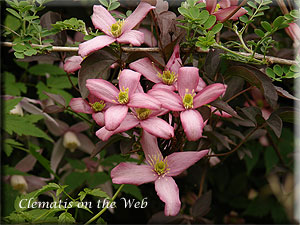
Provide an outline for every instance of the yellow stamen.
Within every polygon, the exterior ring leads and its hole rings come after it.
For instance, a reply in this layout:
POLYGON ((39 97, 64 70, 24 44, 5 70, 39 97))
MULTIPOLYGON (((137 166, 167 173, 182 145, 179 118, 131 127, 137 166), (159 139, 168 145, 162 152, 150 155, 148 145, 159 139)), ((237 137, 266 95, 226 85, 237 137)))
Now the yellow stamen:
POLYGON ((170 170, 167 163, 166 159, 167 158, 163 159, 158 155, 153 155, 148 157, 150 161, 148 161, 150 165, 151 166, 152 166, 154 172, 155 172, 160 176, 165 176, 168 172, 170 170))
POLYGON ((103 100, 102 100, 99 102, 89 103, 91 107, 94 111, 95 112, 101 112, 105 106, 105 104, 103 100))
POLYGON ((188 89, 187 88, 185 95, 183 99, 183 104, 185 108, 185 109, 189 109, 193 108, 193 98, 195 95, 194 90, 192 90, 192 94, 188 93, 188 89))
POLYGON ((122 28, 124 24, 124 20, 118 20, 116 23, 111 25, 110 33, 115 37, 119 37, 122 33, 122 28))
POLYGON ((157 76, 161 78, 162 78, 164 84, 171 85, 177 80, 177 77, 175 73, 168 70, 165 71, 164 70, 162 74, 158 72, 157 76))
POLYGON ((149 109, 145 108, 136 108, 135 110, 137 114, 138 119, 143 120, 147 119, 151 114, 153 112, 149 109))
POLYGON ((123 86, 123 90, 120 90, 119 94, 117 98, 118 98, 118 102, 121 104, 125 104, 128 103, 129 99, 128 92, 129 94, 129 88, 126 88, 126 90, 123 86))
POLYGON ((216 6, 214 13, 215 12, 216 12, 220 9, 220 5, 219 2, 216 6))

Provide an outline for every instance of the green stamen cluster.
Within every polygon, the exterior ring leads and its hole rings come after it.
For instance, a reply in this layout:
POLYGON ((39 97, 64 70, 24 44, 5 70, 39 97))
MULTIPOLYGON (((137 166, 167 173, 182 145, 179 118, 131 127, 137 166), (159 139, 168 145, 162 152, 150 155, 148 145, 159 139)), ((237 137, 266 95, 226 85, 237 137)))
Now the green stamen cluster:
POLYGON ((165 71, 164 70, 162 74, 158 73, 158 77, 162 78, 164 84, 171 85, 176 81, 176 75, 175 73, 168 70, 165 71))
POLYGON ((111 31, 110 31, 113 36, 115 37, 119 37, 122 33, 122 27, 124 23, 124 21, 122 20, 118 20, 116 23, 111 26, 111 31))
POLYGON ((150 109, 144 108, 138 108, 134 111, 136 111, 138 119, 143 120, 147 119, 150 115, 152 111, 150 109))
POLYGON ((105 106, 104 100, 103 102, 102 100, 99 102, 90 103, 91 108, 95 111, 93 112, 101 112, 105 106))
POLYGON ((191 94, 186 93, 183 99, 183 104, 185 108, 185 109, 189 109, 193 108, 193 95, 191 94))
POLYGON ((169 170, 168 165, 166 159, 167 158, 163 159, 158 155, 154 155, 150 157, 148 161, 152 168, 153 168, 153 172, 156 172, 160 177, 161 175, 163 176, 167 174, 170 169, 169 170))
POLYGON ((123 91, 120 90, 118 97, 118 101, 120 104, 124 104, 128 103, 129 99, 128 92, 129 94, 129 90, 128 88, 124 89, 123 87, 123 91))

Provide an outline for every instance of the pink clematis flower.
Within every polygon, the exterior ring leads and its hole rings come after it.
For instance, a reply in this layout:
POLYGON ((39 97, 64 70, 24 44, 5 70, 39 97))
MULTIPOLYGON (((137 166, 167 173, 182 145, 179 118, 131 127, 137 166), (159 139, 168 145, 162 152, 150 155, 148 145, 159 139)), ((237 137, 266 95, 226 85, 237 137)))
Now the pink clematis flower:
POLYGON ((135 30, 131 30, 139 23, 140 23, 150 10, 156 8, 145 2, 141 2, 133 13, 125 20, 116 20, 105 8, 99 5, 95 5, 93 9, 92 21, 95 27, 95 28, 99 29, 107 35, 98 36, 94 38, 79 45, 79 55, 84 57, 91 53, 100 49, 116 41, 119 43, 127 44, 131 44, 135 46, 140 46, 144 41, 144 35, 142 32, 135 30))
POLYGON ((127 115, 128 109, 129 107, 138 108, 156 109, 160 109, 161 103, 156 99, 144 93, 135 93, 139 83, 140 76, 141 74, 128 69, 124 69, 120 74, 119 79, 119 90, 114 85, 107 81, 102 79, 88 79, 85 86, 89 89, 90 93, 99 98, 107 102, 112 103, 112 106, 107 109, 105 113, 105 128, 110 131, 112 131, 119 127, 121 123, 127 115))
POLYGON ((158 147, 157 138, 144 131, 141 139, 141 143, 146 159, 147 165, 137 165, 133 163, 121 163, 111 171, 112 182, 118 184, 130 184, 139 185, 150 182, 155 182, 155 189, 159 197, 165 204, 165 209, 164 211, 166 216, 176 216, 180 210, 181 204, 179 196, 179 189, 172 177, 180 174, 198 161, 208 153, 209 150, 180 152, 173 153, 164 158, 161 153, 158 147))
POLYGON ((134 108, 132 113, 128 113, 123 121, 117 129, 113 131, 109 131, 104 127, 100 129, 96 132, 96 136, 100 138, 101 140, 106 141, 114 134, 120 133, 131 129, 139 125, 142 128, 154 136, 159 137, 165 139, 169 139, 174 136, 174 128, 165 121, 157 117, 166 113, 168 111, 162 110, 152 110, 145 108, 134 108))
POLYGON ((76 112, 81 113, 92 114, 92 116, 96 123, 100 126, 104 126, 105 124, 104 115, 104 111, 112 104, 108 104, 106 103, 102 100, 91 94, 89 94, 88 98, 89 102, 82 98, 72 98, 69 104, 70 107, 76 112))
MULTIPOLYGON (((215 15, 217 20, 217 21, 224 22, 225 18, 231 14, 232 12, 238 8, 238 0, 220 0, 218 4, 217 5, 217 0, 207 0, 206 3, 206 8, 211 15, 215 15)), ((243 8, 241 8, 229 19, 232 20, 236 20, 241 16, 247 13, 247 10, 243 8)))
POLYGON ((64 66, 64 71, 68 73, 73 73, 78 70, 81 69, 81 65, 80 65, 83 60, 84 59, 80 56, 70 56, 72 57, 68 57, 65 61, 64 66))
POLYGON ((174 111, 180 111, 180 117, 184 131, 189 141, 195 141, 199 139, 202 135, 202 131, 204 126, 204 122, 202 116, 196 109, 208 103, 213 101, 223 94, 226 90, 226 86, 220 83, 216 83, 205 87, 201 91, 196 94, 195 92, 197 85, 199 81, 198 68, 192 67, 182 67, 179 69, 178 80, 178 89, 179 95, 169 90, 163 89, 151 89, 148 93, 159 100, 164 108, 174 111))
POLYGON ((286 33, 291 37, 293 41, 298 42, 300 41, 300 28, 298 24, 296 23, 289 23, 289 27, 285 28, 286 33))

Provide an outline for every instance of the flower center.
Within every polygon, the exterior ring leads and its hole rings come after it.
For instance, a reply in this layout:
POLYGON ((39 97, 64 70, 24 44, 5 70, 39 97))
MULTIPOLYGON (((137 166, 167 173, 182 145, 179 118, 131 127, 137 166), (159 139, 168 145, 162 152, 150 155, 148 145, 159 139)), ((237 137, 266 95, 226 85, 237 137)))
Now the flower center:
POLYGON ((111 31, 110 31, 113 36, 115 37, 119 37, 122 33, 122 27, 124 23, 124 20, 118 20, 115 24, 111 25, 111 31))
POLYGON ((189 109, 193 108, 193 98, 194 94, 192 94, 186 93, 183 99, 183 104, 185 108, 185 109, 189 109))
POLYGON ((94 111, 95 112, 101 112, 105 106, 105 104, 103 100, 102 100, 99 102, 89 103, 91 107, 94 111))
POLYGON ((166 157, 165 159, 163 159, 159 156, 157 155, 153 155, 155 156, 148 157, 150 158, 150 162, 149 163, 152 167, 154 172, 156 172, 160 177, 161 175, 163 176, 167 174, 170 169, 169 170, 168 165, 166 161, 166 157))
POLYGON ((168 70, 165 71, 164 70, 162 74, 158 73, 158 77, 160 77, 162 79, 164 84, 171 85, 177 80, 177 77, 175 73, 168 70))
POLYGON ((147 119, 150 115, 152 112, 150 109, 144 108, 136 108, 135 110, 137 114, 138 119, 143 120, 147 119))
POLYGON ((216 5, 215 11, 213 12, 217 12, 220 8, 221 7, 219 3, 216 5))
POLYGON ((118 97, 118 101, 120 104, 124 104, 128 103, 129 98, 128 94, 129 92, 129 88, 126 88, 126 90, 123 86, 123 90, 120 90, 118 97))

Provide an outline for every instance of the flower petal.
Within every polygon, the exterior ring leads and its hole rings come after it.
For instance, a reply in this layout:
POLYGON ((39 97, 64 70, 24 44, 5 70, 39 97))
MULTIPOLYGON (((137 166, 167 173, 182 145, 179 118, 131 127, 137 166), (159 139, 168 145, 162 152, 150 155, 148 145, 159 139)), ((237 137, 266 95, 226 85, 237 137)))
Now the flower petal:
POLYGON ((116 21, 115 19, 103 6, 99 5, 94 5, 93 10, 92 21, 95 28, 102 30, 104 33, 110 36, 111 34, 110 35, 111 26, 116 23, 116 21))
POLYGON ((140 73, 144 76, 149 80, 155 83, 158 83, 162 81, 157 75, 158 73, 162 73, 162 72, 158 67, 153 64, 149 58, 145 57, 129 64, 129 67, 134 70, 140 73))
POLYGON ((122 90, 128 88, 129 90, 129 96, 131 96, 136 90, 139 83, 140 78, 141 74, 138 72, 133 71, 129 69, 125 69, 120 73, 119 80, 119 88, 122 92, 122 90))
POLYGON ((174 86, 174 82, 172 85, 168 85, 163 83, 157 83, 151 88, 154 89, 166 89, 170 91, 175 91, 176 89, 175 84, 174 86))
MULTIPOLYGON (((217 21, 223 22, 227 16, 228 16, 239 6, 231 6, 231 7, 219 10, 216 12, 212 14, 215 15, 217 19, 217 21)), ((232 20, 236 20, 241 16, 247 13, 249 11, 245 10, 247 9, 241 8, 229 19, 232 20)))
POLYGON ((65 60, 64 67, 64 71, 66 71, 68 73, 73 73, 81 68, 81 65, 80 65, 83 60, 84 59, 80 56, 74 56, 70 57, 65 60))
POLYGON ((150 47, 154 47, 157 46, 157 41, 152 32, 145 28, 142 27, 137 30, 141 32, 144 34, 144 43, 150 47))
POLYGON ((137 165, 133 163, 127 163, 123 162, 119 164, 119 165, 112 169, 111 174, 112 182, 116 184, 128 184, 139 185, 155 181, 157 178, 157 174, 153 172, 151 167, 148 165, 137 165))
POLYGON ((170 169, 168 172, 167 176, 176 176, 180 174, 188 168, 194 164, 207 154, 210 151, 208 150, 204 150, 200 151, 193 151, 179 152, 171 153, 173 154, 167 156, 166 159, 168 166, 170 169))
POLYGON ((88 130, 90 128, 89 124, 87 124, 84 120, 83 122, 79 122, 73 125, 69 128, 69 131, 73 131, 73 132, 77 133, 88 130))
POLYGON ((179 190, 177 185, 172 177, 164 176, 166 177, 161 177, 155 181, 155 189, 160 199, 164 202, 165 202, 165 207, 164 212, 166 216, 175 216, 179 213, 181 205, 181 203, 179 197, 179 190))
POLYGON ((79 44, 79 48, 78 53, 81 57, 84 57, 90 54, 91 53, 101 49, 106 46, 107 46, 112 43, 116 40, 116 38, 106 35, 100 35, 102 36, 98 36, 92 39, 79 44))
POLYGON ((37 160, 34 156, 30 154, 28 155, 21 160, 16 164, 15 169, 19 170, 20 171, 25 173, 31 171, 34 167, 37 160))
POLYGON ((149 133, 157 137, 159 137, 165 139, 169 139, 173 137, 174 137, 174 128, 170 125, 164 120, 157 117, 150 117, 150 118, 140 121, 140 123, 141 127, 149 133))
POLYGON ((123 24, 122 30, 123 32, 128 31, 134 28, 137 24, 141 22, 151 9, 152 9, 156 8, 154 7, 149 4, 145 2, 141 2, 135 10, 125 21, 124 26, 123 24))
POLYGON ((210 14, 214 12, 216 8, 217 2, 217 0, 207 0, 206 3, 206 8, 207 10, 210 14))
POLYGON ((182 100, 179 95, 175 93, 165 89, 152 89, 147 93, 150 95, 159 100, 164 108, 174 111, 181 111, 185 110, 185 109, 182 104, 182 100))
POLYGON ((134 46, 140 46, 143 42, 144 44, 144 34, 142 32, 135 30, 131 30, 124 32, 121 36, 117 38, 117 42, 125 44, 132 44, 134 46))
POLYGON ((128 104, 127 104, 129 107, 138 108, 157 109, 160 109, 161 107, 161 103, 155 98, 145 93, 134 93, 130 98, 130 100, 128 104))
POLYGON ((63 146, 63 137, 61 137, 54 145, 51 156, 50 161, 50 166, 52 170, 52 171, 56 172, 56 170, 61 160, 62 159, 66 149, 63 146))
POLYGON ((80 98, 72 98, 69 104, 69 105, 73 111, 80 113, 84 113, 91 114, 93 113, 93 111, 91 107, 88 102, 84 99, 80 98))
POLYGON ((194 98, 194 108, 197 108, 201 106, 209 103, 215 100, 224 93, 225 93, 226 90, 226 86, 220 83, 216 83, 207 86, 198 93, 197 94, 194 98))
POLYGON ((144 129, 143 132, 140 142, 143 150, 147 161, 150 162, 152 162, 151 161, 150 157, 155 156, 156 156, 161 159, 163 159, 161 152, 158 147, 157 138, 146 131, 144 129))
POLYGON ((231 1, 229 0, 220 0, 219 3, 219 4, 222 9, 227 8, 231 6, 231 1))
POLYGON ((93 113, 92 116, 96 123, 100 126, 101 126, 101 127, 105 125, 105 118, 104 113, 100 112, 96 113, 93 113))
POLYGON ((178 43, 175 47, 173 52, 167 64, 165 69, 175 73, 176 74, 178 74, 178 69, 182 67, 182 62, 180 56, 180 51, 179 53, 180 48, 178 43))
POLYGON ((179 95, 182 97, 184 97, 188 90, 188 93, 192 94, 192 92, 196 90, 199 80, 199 69, 195 67, 181 67, 178 72, 178 80, 177 82, 179 95))
POLYGON ((220 116, 224 118, 230 118, 233 116, 231 115, 226 112, 221 110, 222 111, 219 110, 215 107, 212 106, 210 107, 211 111, 212 112, 216 115, 220 116))
POLYGON ((206 84, 200 76, 199 79, 197 87, 195 91, 195 92, 199 92, 200 91, 207 86, 206 84))
POLYGON ((102 79, 88 79, 86 82, 86 86, 90 92, 92 94, 99 98, 109 102, 112 103, 116 103, 117 97, 119 95, 119 91, 114 85, 107 81, 102 79))
POLYGON ((203 123, 203 119, 199 112, 195 110, 191 109, 189 110, 187 110, 180 113, 180 117, 184 131, 189 141, 195 141, 199 139, 202 135, 203 127, 204 127, 203 123))
POLYGON ((92 154, 93 150, 95 149, 95 145, 94 144, 86 135, 79 133, 78 132, 77 137, 80 143, 79 149, 80 149, 84 152, 89 153, 87 154, 92 154))
POLYGON ((127 114, 128 110, 128 106, 124 105, 114 105, 116 106, 112 106, 106 110, 105 115, 105 128, 110 131, 112 131, 119 127, 122 121, 123 121, 127 114))

